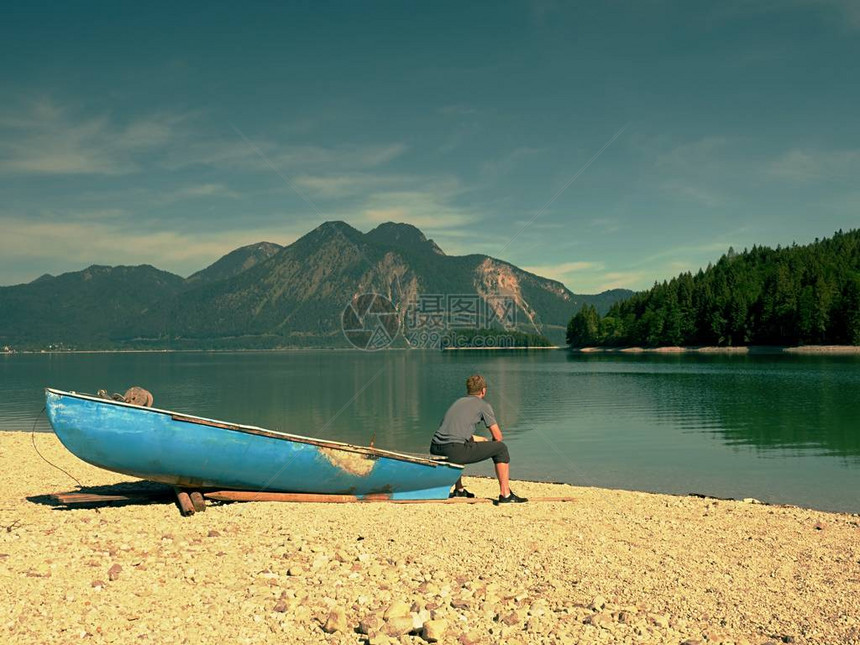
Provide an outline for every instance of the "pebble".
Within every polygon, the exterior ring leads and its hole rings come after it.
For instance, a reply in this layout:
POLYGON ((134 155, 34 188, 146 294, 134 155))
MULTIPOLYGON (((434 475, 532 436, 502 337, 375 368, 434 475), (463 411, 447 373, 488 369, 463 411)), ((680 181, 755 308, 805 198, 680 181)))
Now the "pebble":
POLYGON ((371 635, 367 640, 367 645, 391 645, 394 641, 387 635, 382 633, 371 635))
POLYGON ((410 617, 411 615, 413 627, 412 631, 418 632, 422 629, 424 622, 429 619, 429 613, 425 610, 421 612, 411 612, 410 617))
POLYGON ((591 602, 588 607, 594 611, 600 611, 605 607, 607 603, 606 599, 602 596, 596 596, 591 602))
POLYGON ((651 614, 650 619, 651 623, 658 627, 663 628, 669 628, 669 617, 663 614, 651 614))
POLYGON ((399 636, 410 633, 413 629, 413 622, 412 617, 407 615, 408 616, 395 616, 387 620, 383 628, 386 634, 390 636, 399 636))
POLYGON ((612 616, 608 613, 602 611, 587 617, 583 622, 600 628, 608 629, 613 626, 614 622, 612 616))
POLYGON ((446 620, 438 619, 436 620, 428 620, 423 624, 421 632, 421 637, 428 642, 439 642, 444 636, 448 629, 448 623, 446 620))
POLYGON ((348 630, 348 625, 346 615, 343 610, 338 608, 331 611, 328 616, 327 620, 323 626, 323 630, 328 633, 345 632, 348 630))
POLYGON ((359 621, 358 629, 361 634, 372 635, 379 632, 384 622, 382 618, 377 613, 373 613, 367 615, 359 621))
POLYGON ((476 630, 472 630, 467 633, 463 634, 458 638, 458 642, 462 645, 479 645, 484 641, 484 637, 482 633, 476 630))
POLYGON ((506 625, 511 626, 518 625, 521 621, 519 616, 516 612, 512 611, 504 616, 499 618, 498 621, 506 625))
POLYGON ((389 605, 384 614, 385 621, 397 617, 405 617, 410 616, 411 611, 411 604, 401 601, 395 601, 389 605))

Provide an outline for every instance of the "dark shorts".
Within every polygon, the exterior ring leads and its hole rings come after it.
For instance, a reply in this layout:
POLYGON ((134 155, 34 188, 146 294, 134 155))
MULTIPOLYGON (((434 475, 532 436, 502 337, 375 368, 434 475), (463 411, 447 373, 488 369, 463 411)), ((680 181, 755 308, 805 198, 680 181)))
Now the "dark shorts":
POLYGON ((430 454, 447 457, 450 462, 462 465, 476 463, 492 457, 493 463, 509 463, 510 459, 508 449, 505 443, 501 441, 495 441, 479 442, 469 441, 463 444, 443 444, 431 443, 430 454))

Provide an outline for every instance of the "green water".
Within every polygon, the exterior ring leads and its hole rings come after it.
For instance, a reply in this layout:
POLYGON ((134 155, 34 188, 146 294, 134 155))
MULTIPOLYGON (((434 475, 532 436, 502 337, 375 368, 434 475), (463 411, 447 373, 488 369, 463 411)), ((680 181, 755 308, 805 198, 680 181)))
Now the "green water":
MULTIPOLYGON (((131 385, 142 385, 153 392, 157 407, 312 436, 324 437, 405 451, 424 452, 448 404, 461 393, 466 375, 483 372, 489 383, 488 399, 494 407, 512 452, 512 476, 593 486, 756 499, 833 510, 860 512, 860 357, 805 356, 571 355, 563 351, 499 352, 449 352, 394 351, 377 353, 315 350, 277 353, 57 354, 0 356, 0 429, 30 430, 42 407, 44 386, 87 392, 101 388, 121 392, 131 385)), ((492 474, 488 464, 468 467, 471 474, 492 474)), ((43 414, 37 422, 37 430, 49 430, 43 414)))

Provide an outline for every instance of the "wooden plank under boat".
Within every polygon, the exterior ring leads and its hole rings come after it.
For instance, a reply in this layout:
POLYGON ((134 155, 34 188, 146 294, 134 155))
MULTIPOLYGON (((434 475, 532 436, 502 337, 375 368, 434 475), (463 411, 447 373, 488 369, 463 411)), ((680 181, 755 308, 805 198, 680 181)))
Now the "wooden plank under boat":
POLYGON ((94 396, 46 388, 47 414, 55 433, 66 448, 82 460, 105 469, 183 488, 306 493, 363 497, 384 494, 391 500, 444 499, 462 471, 462 466, 419 456, 296 435, 98 398, 94 396))

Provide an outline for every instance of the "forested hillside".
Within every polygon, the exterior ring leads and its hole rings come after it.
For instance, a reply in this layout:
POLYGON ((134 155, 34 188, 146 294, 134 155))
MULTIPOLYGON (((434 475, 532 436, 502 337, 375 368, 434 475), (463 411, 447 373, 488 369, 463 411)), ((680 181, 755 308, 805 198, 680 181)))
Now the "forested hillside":
POLYGON ((568 324, 567 341, 572 346, 712 346, 831 344, 860 345, 860 230, 853 230, 807 245, 773 249, 757 246, 738 254, 732 248, 715 263, 694 275, 689 272, 614 304, 603 318, 591 305, 584 305, 568 324))

